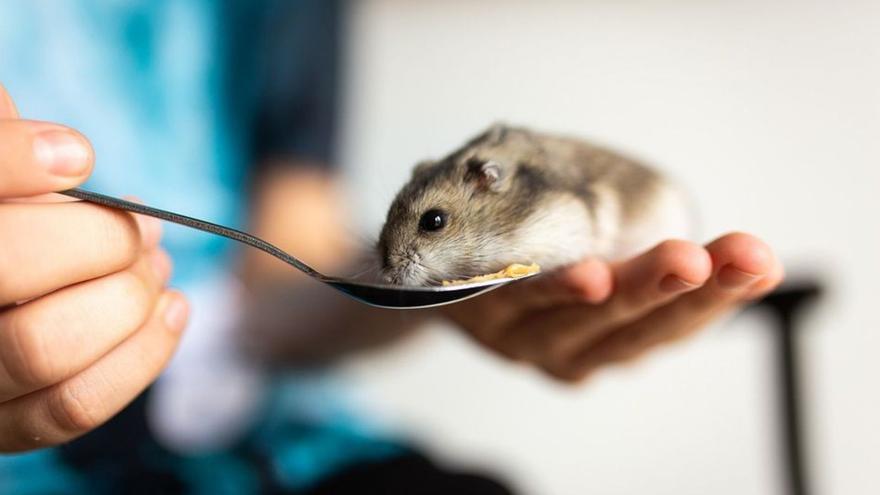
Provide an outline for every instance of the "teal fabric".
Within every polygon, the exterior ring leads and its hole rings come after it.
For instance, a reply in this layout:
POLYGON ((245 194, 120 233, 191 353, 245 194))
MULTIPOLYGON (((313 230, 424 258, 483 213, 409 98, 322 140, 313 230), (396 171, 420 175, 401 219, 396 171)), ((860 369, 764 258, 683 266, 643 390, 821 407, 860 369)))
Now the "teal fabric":
MULTIPOLYGON (((97 159, 95 172, 86 187, 112 195, 133 194, 152 204, 239 228, 247 214, 243 200, 253 163, 272 155, 293 155, 327 161, 331 154, 335 81, 335 23, 338 12, 337 1, 98 0, 37 2, 28 0, 0 1, 0 76, 25 118, 60 122, 81 130, 94 143, 97 159)), ((281 376, 262 412, 256 428, 229 451, 189 456, 176 455, 141 437, 124 438, 134 444, 117 455, 75 468, 54 449, 0 457, 0 494, 60 493, 118 493, 127 471, 148 463, 151 470, 169 474, 191 493, 254 493, 274 484, 289 490, 303 489, 347 464, 398 454, 402 447, 378 440, 352 416, 339 412, 310 420, 289 377, 281 376), (269 464, 268 475, 256 458, 269 464)), ((185 289, 191 283, 229 269, 233 252, 227 240, 167 224, 163 243, 175 260, 174 284, 185 289)), ((98 443, 96 450, 109 449, 118 436, 102 447, 100 436, 85 437, 98 443)), ((140 399, 133 407, 144 408, 140 399)))
MULTIPOLYGON (((335 110, 337 1, 229 0, 133 0, 129 1, 97 0, 39 2, 8 0, 0 3, 0 76, 25 118, 60 122, 75 127, 90 138, 96 151, 96 169, 87 186, 110 194, 134 194, 149 203, 237 227, 247 215, 241 196, 247 189, 249 170, 269 155, 291 155, 321 161, 330 161, 335 110)), ((228 267, 229 241, 170 225, 164 243, 176 261, 175 284, 184 284, 207 271, 228 267)))
POLYGON ((53 449, 44 450, 15 455, 0 457, 0 493, 13 495, 41 495, 46 494, 69 495, 76 495, 88 492, 87 488, 88 484, 79 473, 59 460, 57 450, 53 449))
MULTIPOLYGON (((245 163, 241 133, 231 133, 232 116, 226 111, 223 76, 228 68, 222 51, 217 7, 214 1, 115 1, 105 0, 38 2, 15 0, 0 2, 0 74, 24 118, 61 122, 77 128, 91 139, 97 156, 95 172, 87 187, 112 194, 134 194, 147 202, 234 225, 240 225, 243 213, 238 198, 245 163)), ((169 225, 164 243, 176 261, 175 284, 184 284, 201 273, 224 265, 229 245, 221 239, 169 225)))
POLYGON ((0 493, 17 495, 56 494, 112 494, 133 492, 136 484, 138 493, 181 493, 209 495, 267 493, 306 493, 326 478, 355 464, 363 465, 409 454, 411 450, 396 442, 378 439, 373 431, 341 408, 327 407, 335 399, 321 396, 333 393, 321 380, 289 382, 280 376, 254 428, 225 450, 185 455, 172 452, 157 443, 144 428, 144 396, 94 435, 59 448, 0 457, 0 493))

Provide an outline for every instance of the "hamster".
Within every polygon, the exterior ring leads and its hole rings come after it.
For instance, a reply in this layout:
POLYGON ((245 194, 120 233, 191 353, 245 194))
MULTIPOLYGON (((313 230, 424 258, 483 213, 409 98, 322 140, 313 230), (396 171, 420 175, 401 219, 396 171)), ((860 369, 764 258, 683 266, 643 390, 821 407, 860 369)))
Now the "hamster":
POLYGON ((537 263, 546 271, 593 255, 608 260, 631 256, 669 237, 689 238, 693 221, 684 195, 656 171, 619 154, 577 139, 535 132, 527 129, 496 124, 441 160, 421 162, 414 168, 411 178, 391 204, 376 247, 385 282, 406 285, 429 285, 494 272, 514 263, 537 263))

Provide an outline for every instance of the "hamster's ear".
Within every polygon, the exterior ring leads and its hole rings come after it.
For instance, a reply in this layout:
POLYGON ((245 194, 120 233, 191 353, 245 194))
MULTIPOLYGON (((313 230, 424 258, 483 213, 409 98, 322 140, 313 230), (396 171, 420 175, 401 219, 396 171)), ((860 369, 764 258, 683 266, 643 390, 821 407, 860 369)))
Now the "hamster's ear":
POLYGON ((501 122, 494 122, 484 134, 486 142, 490 144, 497 145, 501 143, 504 139, 509 130, 509 126, 501 122))
POLYGON ((474 182, 478 188, 495 192, 503 192, 509 188, 511 180, 513 174, 509 166, 497 161, 492 160, 486 161, 476 159, 472 159, 467 162, 468 169, 465 176, 466 181, 474 182))
POLYGON ((465 147, 482 146, 497 146, 502 144, 510 128, 510 127, 505 124, 500 122, 496 122, 466 143, 465 147))
POLYGON ((419 162, 418 162, 412 171, 412 177, 418 176, 422 174, 432 167, 436 162, 432 160, 424 160, 419 162))

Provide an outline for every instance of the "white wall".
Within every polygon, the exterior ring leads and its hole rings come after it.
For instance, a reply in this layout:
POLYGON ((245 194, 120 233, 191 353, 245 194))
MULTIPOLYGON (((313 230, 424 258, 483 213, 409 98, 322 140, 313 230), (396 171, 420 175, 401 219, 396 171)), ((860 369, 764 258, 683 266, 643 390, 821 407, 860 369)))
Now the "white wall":
MULTIPOLYGON (((416 159, 440 155, 496 119, 586 136, 646 158, 678 176, 696 194, 705 222, 706 239, 733 228, 761 234, 782 254, 791 272, 820 274, 833 285, 831 293, 811 315, 806 330, 811 467, 818 494, 872 494, 880 481, 880 395, 877 384, 880 371, 876 278, 880 275, 880 234, 873 216, 880 208, 880 2, 824 2, 702 1, 489 2, 384 0, 356 2, 352 13, 344 153, 353 191, 367 231, 377 232, 386 207, 416 159)), ((356 361, 347 369, 367 402, 394 427, 410 432, 450 463, 478 463, 501 471, 526 493, 770 494, 779 492, 769 331, 758 317, 744 317, 714 327, 689 342, 659 352, 629 368, 609 370, 584 386, 567 388, 493 358, 450 329, 437 328, 390 351, 356 361)))

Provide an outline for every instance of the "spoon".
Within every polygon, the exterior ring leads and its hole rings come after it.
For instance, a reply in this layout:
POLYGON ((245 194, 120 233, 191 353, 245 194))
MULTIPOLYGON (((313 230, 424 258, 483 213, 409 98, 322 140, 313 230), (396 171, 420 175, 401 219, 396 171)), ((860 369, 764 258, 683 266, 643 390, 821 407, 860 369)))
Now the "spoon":
POLYGON ((259 238, 244 232, 209 222, 82 189, 77 188, 59 192, 62 194, 93 203, 112 208, 154 217, 227 238, 243 243, 263 251, 289 264, 311 277, 330 286, 356 300, 375 307, 395 309, 411 309, 441 306, 473 297, 490 291, 514 281, 529 278, 535 274, 512 278, 502 278, 486 281, 445 286, 403 286, 367 283, 324 275, 281 249, 259 238))

